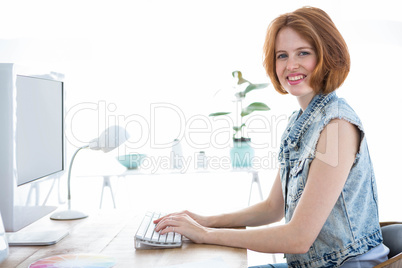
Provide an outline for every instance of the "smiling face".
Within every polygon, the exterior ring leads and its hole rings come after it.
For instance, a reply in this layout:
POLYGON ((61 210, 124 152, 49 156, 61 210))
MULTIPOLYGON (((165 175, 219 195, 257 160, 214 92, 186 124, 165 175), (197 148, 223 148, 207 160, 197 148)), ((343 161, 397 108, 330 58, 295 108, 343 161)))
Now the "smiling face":
POLYGON ((295 31, 289 27, 285 27, 278 32, 275 45, 276 69, 276 73, 279 80, 284 89, 289 93, 297 97, 302 108, 304 110, 315 94, 314 90, 311 87, 309 81, 311 75, 317 63, 317 58, 316 53, 312 45, 307 40, 303 38, 295 31))

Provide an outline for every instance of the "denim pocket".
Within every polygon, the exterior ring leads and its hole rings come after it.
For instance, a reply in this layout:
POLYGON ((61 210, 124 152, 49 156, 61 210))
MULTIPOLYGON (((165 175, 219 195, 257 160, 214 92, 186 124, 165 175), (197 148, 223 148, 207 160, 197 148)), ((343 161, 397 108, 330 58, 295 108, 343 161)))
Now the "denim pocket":
POLYGON ((303 192, 305 187, 305 181, 303 177, 303 170, 305 166, 306 162, 307 159, 302 159, 296 163, 290 171, 289 177, 288 192, 288 199, 289 205, 295 207, 303 192))

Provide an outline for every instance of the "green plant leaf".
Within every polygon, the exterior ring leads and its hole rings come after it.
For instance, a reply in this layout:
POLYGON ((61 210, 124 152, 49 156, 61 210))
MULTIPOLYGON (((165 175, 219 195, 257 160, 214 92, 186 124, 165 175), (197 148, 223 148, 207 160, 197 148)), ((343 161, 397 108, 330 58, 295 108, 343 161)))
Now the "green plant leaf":
POLYGON ((237 100, 239 100, 244 99, 245 95, 246 94, 242 91, 235 93, 235 96, 237 100))
POLYGON ((240 131, 245 125, 244 122, 240 127, 236 126, 233 127, 233 130, 236 132, 240 131))
POLYGON ((232 112, 215 112, 217 113, 212 113, 208 115, 210 116, 218 116, 230 114, 232 112))
POLYGON ((233 77, 236 77, 236 75, 238 79, 237 84, 239 85, 247 82, 250 83, 248 80, 244 79, 241 72, 239 71, 233 71, 232 74, 233 77))
POLYGON ((244 95, 245 95, 251 91, 258 89, 261 89, 266 87, 270 84, 266 83, 261 83, 263 84, 251 84, 248 86, 247 87, 244 91, 244 95))
POLYGON ((241 115, 241 117, 247 116, 248 115, 255 111, 267 111, 271 109, 265 104, 260 102, 254 102, 242 110, 241 115))

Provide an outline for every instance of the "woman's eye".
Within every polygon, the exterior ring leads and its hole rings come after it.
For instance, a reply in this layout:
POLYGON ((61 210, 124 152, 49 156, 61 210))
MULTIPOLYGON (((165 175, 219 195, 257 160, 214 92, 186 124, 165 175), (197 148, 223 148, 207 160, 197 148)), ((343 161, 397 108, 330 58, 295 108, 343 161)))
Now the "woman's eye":
POLYGON ((301 51, 299 55, 302 56, 310 55, 311 54, 307 51, 301 51))
POLYGON ((287 55, 285 54, 278 54, 277 57, 277 59, 283 59, 287 57, 287 55))

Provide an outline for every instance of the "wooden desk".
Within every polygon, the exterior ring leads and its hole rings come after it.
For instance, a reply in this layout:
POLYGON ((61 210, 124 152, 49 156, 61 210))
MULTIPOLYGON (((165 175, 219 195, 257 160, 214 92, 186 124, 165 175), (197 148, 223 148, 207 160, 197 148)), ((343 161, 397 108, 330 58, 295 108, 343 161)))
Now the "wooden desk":
POLYGON ((238 268, 242 268, 247 267, 247 250, 211 245, 201 245, 195 244, 189 241, 185 241, 182 247, 176 249, 136 250, 134 247, 134 236, 145 212, 129 213, 123 211, 113 210, 111 211, 100 211, 92 212, 88 218, 82 220, 66 221, 53 221, 46 217, 24 229, 24 231, 59 229, 70 229, 70 234, 55 245, 47 246, 28 246, 10 247, 10 255, 0 266, 2 268, 12 268, 10 267, 26 268, 32 263, 42 258, 56 255, 72 253, 80 253, 101 254, 114 257, 116 261, 115 267, 161 267, 206 260, 217 257, 222 258, 229 267, 238 268))

